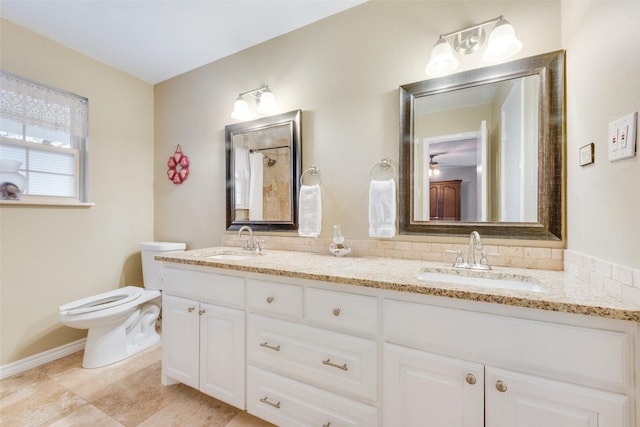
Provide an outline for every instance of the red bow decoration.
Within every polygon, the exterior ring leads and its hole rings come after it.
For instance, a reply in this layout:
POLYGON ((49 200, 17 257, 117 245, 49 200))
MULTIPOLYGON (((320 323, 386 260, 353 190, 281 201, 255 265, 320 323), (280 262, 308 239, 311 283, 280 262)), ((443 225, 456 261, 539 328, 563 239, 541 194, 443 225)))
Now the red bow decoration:
POLYGON ((175 184, 180 184, 188 178, 189 172, 189 168, 190 162, 188 156, 184 155, 181 150, 181 147, 178 143, 175 153, 169 159, 167 164, 169 168, 167 174, 168 178, 175 184))

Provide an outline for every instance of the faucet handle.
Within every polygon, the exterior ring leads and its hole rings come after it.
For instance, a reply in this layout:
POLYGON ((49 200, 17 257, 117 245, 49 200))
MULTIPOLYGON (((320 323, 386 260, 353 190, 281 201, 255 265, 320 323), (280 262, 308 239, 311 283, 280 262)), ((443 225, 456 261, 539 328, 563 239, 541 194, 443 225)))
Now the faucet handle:
POLYGON ((263 243, 267 240, 265 239, 261 239, 255 238, 254 241, 254 250, 257 252, 261 252, 262 250, 261 243, 263 243))
POLYGON ((457 255, 455 261, 453 265, 453 267, 459 267, 464 265, 465 264, 462 250, 456 250, 458 251, 452 250, 445 250, 445 253, 450 253, 455 254, 457 255))
POLYGON ((488 254, 486 251, 482 251, 481 254, 481 258, 479 262, 479 265, 483 267, 481 268, 484 269, 491 270, 487 257, 487 255, 500 255, 496 253, 492 253, 488 254))

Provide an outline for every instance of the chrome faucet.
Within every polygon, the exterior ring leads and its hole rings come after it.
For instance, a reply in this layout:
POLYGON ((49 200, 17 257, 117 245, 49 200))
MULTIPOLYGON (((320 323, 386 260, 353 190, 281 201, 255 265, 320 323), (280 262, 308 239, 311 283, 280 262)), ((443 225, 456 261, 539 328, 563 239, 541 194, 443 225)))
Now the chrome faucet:
POLYGON ((487 254, 484 250, 479 233, 476 231, 472 231, 469 236, 469 245, 466 263, 464 259, 462 250, 452 251, 445 251, 449 253, 454 253, 457 255, 453 267, 460 269, 483 270, 492 270, 488 263, 487 254), (480 260, 476 263, 475 251, 482 251, 480 260))
POLYGON ((467 263, 472 269, 476 265, 475 254, 475 250, 483 251, 480 235, 477 231, 471 231, 469 238, 469 250, 467 259, 467 263), (475 241, 475 247, 473 246, 475 241))
POLYGON ((260 252, 261 250, 259 242, 255 238, 254 240, 253 231, 250 226, 244 226, 241 227, 238 231, 237 238, 240 239, 243 231, 248 231, 249 237, 245 242, 244 246, 244 250, 251 251, 260 252))

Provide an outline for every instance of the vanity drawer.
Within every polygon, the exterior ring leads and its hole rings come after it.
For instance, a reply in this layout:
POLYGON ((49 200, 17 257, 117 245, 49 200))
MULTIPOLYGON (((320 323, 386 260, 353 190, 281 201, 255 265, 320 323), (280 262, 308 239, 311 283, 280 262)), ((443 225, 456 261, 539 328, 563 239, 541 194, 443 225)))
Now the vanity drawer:
POLYGON ((245 297, 244 284, 245 279, 241 277, 225 275, 214 273, 169 267, 165 265, 163 269, 163 280, 164 292, 171 295, 195 299, 199 301, 217 304, 237 306, 243 306, 245 297))
POLYGON ((247 375, 247 412, 280 426, 327 426, 336 427, 343 426, 354 427, 358 426, 367 427, 373 427, 377 425, 377 411, 375 407, 358 402, 263 370, 249 365, 247 375))
POLYGON ((253 279, 247 279, 247 305, 249 309, 274 314, 278 314, 292 317, 298 319, 302 319, 302 287, 297 285, 292 285, 253 279))
POLYGON ((375 335, 377 330, 378 316, 377 301, 376 297, 353 294, 309 287, 306 291, 305 306, 307 320, 322 325, 347 331, 370 335, 375 335))
POLYGON ((375 401, 377 397, 377 341, 355 337, 291 322, 250 314, 248 319, 247 338, 247 358, 249 362, 282 374, 313 383, 319 386, 375 401))
POLYGON ((515 370, 586 385, 612 389, 623 389, 633 382, 632 337, 625 333, 611 330, 590 328, 505 316, 432 306, 393 300, 384 300, 384 331, 385 341, 392 342, 443 354, 456 354, 469 360, 476 360, 515 370))

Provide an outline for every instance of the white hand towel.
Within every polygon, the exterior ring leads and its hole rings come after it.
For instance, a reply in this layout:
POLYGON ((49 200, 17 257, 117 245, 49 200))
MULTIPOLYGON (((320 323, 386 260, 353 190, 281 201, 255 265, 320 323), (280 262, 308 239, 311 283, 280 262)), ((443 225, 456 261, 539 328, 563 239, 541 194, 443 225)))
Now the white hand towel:
POLYGON ((322 208, 320 184, 314 185, 301 185, 299 197, 299 215, 298 234, 302 237, 318 237, 321 231, 322 215, 322 208))
POLYGON ((395 236, 396 232, 396 184, 394 179, 388 180, 372 180, 370 184, 369 199, 369 237, 391 238, 395 236))

